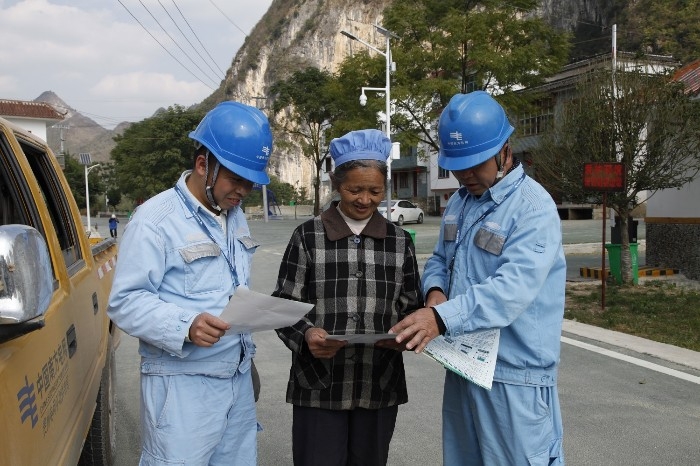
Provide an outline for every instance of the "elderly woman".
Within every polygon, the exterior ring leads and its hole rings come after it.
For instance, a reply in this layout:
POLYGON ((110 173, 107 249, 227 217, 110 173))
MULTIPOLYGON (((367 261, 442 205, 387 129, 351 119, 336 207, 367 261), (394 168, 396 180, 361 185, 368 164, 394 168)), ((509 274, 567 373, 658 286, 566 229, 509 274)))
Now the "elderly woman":
POLYGON ((383 200, 387 176, 387 160, 391 147, 391 141, 379 130, 359 130, 331 141, 330 152, 336 167, 331 176, 333 186, 341 198, 321 215, 298 226, 293 233, 280 266, 275 296, 312 303, 316 306, 294 326, 277 330, 279 337, 293 353, 286 398, 293 406, 293 456, 295 465, 386 465, 399 405, 408 402, 401 348, 391 338, 377 343, 352 344, 345 340, 330 339, 328 335, 367 334, 384 334, 397 322, 423 304, 415 250, 409 234, 388 221, 377 212, 377 206, 383 200))

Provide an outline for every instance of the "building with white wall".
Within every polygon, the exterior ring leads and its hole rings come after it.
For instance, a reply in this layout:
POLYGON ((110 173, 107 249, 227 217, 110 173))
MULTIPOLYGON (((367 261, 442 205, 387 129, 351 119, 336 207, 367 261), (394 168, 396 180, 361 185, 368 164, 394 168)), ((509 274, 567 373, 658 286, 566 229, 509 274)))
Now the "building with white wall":
POLYGON ((47 103, 43 102, 14 100, 0 99, 0 117, 4 118, 14 124, 30 132, 45 141, 47 141, 47 127, 51 126, 64 119, 64 115, 58 112, 54 107, 47 103))
MULTIPOLYGON (((645 221, 646 227, 646 259, 647 265, 679 269, 687 278, 700 280, 700 177, 678 189, 666 189, 658 191, 648 199, 645 221)), ((686 83, 686 93, 700 104, 700 59, 676 71, 674 79, 686 83)))

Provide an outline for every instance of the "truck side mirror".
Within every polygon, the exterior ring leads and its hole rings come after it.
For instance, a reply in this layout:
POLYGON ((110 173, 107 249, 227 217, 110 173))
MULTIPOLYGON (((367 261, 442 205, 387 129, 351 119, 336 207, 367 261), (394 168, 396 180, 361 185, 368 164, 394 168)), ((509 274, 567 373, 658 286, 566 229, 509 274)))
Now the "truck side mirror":
POLYGON ((44 326, 44 315, 50 304, 53 291, 53 275, 50 257, 47 245, 42 235, 35 228, 25 225, 2 225, 0 229, 0 343, 20 336, 44 326))

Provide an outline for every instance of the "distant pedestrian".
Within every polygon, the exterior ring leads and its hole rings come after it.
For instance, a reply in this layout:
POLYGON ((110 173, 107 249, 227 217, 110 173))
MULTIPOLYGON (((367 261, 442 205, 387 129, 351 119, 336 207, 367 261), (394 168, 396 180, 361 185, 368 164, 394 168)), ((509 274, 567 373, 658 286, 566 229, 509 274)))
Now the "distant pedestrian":
POLYGON ((109 222, 109 228, 111 237, 116 239, 117 237, 117 225, 119 221, 115 214, 112 214, 110 219, 109 222))

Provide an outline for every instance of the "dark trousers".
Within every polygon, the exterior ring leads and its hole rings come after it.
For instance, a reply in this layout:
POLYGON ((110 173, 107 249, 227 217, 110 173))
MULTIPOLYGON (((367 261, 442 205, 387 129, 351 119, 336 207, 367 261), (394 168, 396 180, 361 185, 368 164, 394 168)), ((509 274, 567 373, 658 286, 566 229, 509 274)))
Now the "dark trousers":
POLYGON ((302 407, 294 405, 293 410, 293 457, 295 466, 384 466, 387 462, 390 442, 393 434, 398 410, 398 406, 371 410, 359 408, 351 410, 336 410, 302 407))

